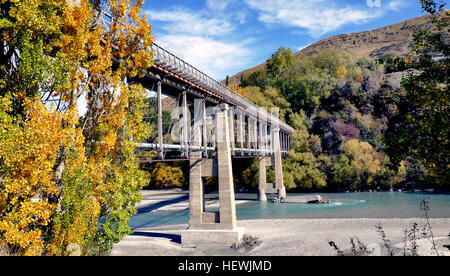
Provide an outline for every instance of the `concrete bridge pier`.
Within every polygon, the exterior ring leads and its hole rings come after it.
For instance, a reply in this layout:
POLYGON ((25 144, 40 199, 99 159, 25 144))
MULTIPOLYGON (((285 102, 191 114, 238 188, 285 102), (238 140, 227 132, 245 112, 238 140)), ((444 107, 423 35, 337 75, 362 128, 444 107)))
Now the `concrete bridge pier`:
MULTIPOLYGON (((191 152, 190 168, 189 215, 189 228, 183 232, 181 237, 182 245, 187 247, 213 243, 219 243, 230 245, 236 241, 240 241, 244 233, 244 229, 237 227, 235 200, 231 155, 231 150, 229 128, 228 104, 221 104, 220 111, 216 115, 217 127, 216 131, 217 147, 217 159, 202 159, 202 152, 191 152), (217 175, 219 184, 219 212, 206 212, 204 202, 203 177, 208 177, 217 175)), ((201 131, 194 131, 194 144, 201 145, 201 131)), ((202 116, 195 116, 194 121, 194 127, 201 127, 202 116)), ((194 109, 199 109, 204 108, 204 105, 195 103, 194 109)), ((195 115, 204 113, 195 111, 195 115)))
POLYGON ((258 197, 258 201, 265 202, 267 201, 267 197, 266 193, 267 183, 266 178, 267 180, 267 172, 266 168, 267 164, 267 160, 268 160, 272 159, 269 157, 263 157, 259 159, 259 186, 258 197))
POLYGON ((281 145, 280 140, 280 130, 278 129, 274 129, 272 133, 273 135, 273 139, 274 155, 275 177, 276 187, 278 194, 279 198, 285 198, 286 196, 286 189, 285 189, 283 176, 282 161, 281 145))
POLYGON ((280 138, 280 134, 279 130, 275 129, 272 132, 272 136, 274 155, 270 156, 263 157, 259 159, 259 184, 258 201, 267 201, 266 193, 272 194, 277 193, 278 197, 283 198, 287 196, 283 178, 282 157, 280 138), (275 166, 275 185, 267 182, 266 167, 269 166, 275 166))

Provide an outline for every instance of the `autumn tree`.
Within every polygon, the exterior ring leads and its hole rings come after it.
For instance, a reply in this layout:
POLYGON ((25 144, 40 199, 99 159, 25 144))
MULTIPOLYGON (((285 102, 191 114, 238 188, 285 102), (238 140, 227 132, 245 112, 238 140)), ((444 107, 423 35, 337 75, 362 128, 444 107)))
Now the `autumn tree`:
POLYGON ((108 249, 130 231, 128 221, 141 197, 139 190, 145 183, 146 177, 135 162, 136 143, 149 135, 149 126, 142 122, 146 91, 139 85, 132 83, 135 78, 142 77, 153 61, 150 49, 153 39, 151 28, 142 12, 143 0, 77 1, 78 5, 70 5, 70 1, 61 0, 43 1, 34 0, 12 1, 1 1, 2 19, 0 29, 2 35, 0 68, 1 130, 0 143, 2 147, 0 154, 0 240, 7 245, 13 253, 24 255, 64 255, 69 244, 78 244, 85 254, 97 254, 108 249), (77 112, 80 97, 87 97, 87 113, 79 120, 77 112), (100 12, 101 8, 109 12, 109 17, 100 12))
POLYGON ((180 188, 183 186, 184 182, 183 172, 181 168, 176 166, 172 166, 162 163, 157 163, 152 173, 151 186, 159 189, 170 188, 180 188))
POLYGON ((228 87, 235 92, 242 96, 246 98, 248 98, 248 94, 247 93, 241 86, 235 85, 229 85, 228 87))
POLYGON ((67 75, 61 70, 65 62, 51 55, 55 49, 47 42, 56 40, 61 34, 62 19, 60 15, 65 5, 60 1, 1 1, 2 20, 0 22, 1 39, 0 64, 0 99, 1 103, 0 114, 1 122, 0 149, 0 240, 8 246, 12 253, 24 255, 41 255, 49 241, 44 239, 48 231, 52 217, 58 206, 54 199, 60 192, 55 180, 58 176, 54 167, 58 158, 60 146, 65 143, 72 144, 71 134, 76 139, 74 131, 66 126, 61 127, 63 120, 70 124, 76 122, 74 108, 59 113, 56 105, 48 109, 41 100, 49 93, 48 100, 55 93, 63 91, 69 88, 67 75))
POLYGON ((356 139, 352 139, 345 143, 343 147, 344 153, 339 156, 333 166, 334 174, 334 181, 338 184, 341 189, 349 190, 356 190, 360 189, 364 190, 376 188, 376 175, 380 174, 382 169, 382 157, 368 142, 361 142, 356 139))

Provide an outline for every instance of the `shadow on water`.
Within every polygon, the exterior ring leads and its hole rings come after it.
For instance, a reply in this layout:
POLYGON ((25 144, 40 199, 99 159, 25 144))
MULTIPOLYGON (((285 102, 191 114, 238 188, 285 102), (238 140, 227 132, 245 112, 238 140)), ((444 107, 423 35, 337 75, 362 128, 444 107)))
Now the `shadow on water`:
POLYGON ((172 242, 179 244, 181 244, 181 237, 180 235, 170 234, 161 233, 145 232, 135 232, 131 235, 134 236, 140 236, 154 238, 164 238, 168 239, 172 242))
POLYGON ((152 211, 163 207, 169 205, 178 203, 189 199, 189 195, 185 195, 180 197, 165 201, 163 201, 153 204, 143 207, 138 209, 138 214, 147 213, 152 211))

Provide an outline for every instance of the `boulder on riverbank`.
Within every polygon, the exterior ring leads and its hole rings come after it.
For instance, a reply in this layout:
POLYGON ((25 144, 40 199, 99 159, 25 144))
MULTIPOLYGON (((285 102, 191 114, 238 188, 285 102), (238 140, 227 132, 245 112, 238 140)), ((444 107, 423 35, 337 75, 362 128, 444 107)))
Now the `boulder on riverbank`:
POLYGON ((306 203, 311 204, 329 204, 330 202, 329 200, 325 200, 319 195, 317 195, 315 200, 311 200, 306 203))

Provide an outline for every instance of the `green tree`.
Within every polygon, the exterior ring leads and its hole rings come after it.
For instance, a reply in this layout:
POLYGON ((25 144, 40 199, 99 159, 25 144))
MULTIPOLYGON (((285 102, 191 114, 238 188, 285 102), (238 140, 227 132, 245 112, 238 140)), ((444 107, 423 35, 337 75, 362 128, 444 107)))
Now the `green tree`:
POLYGON ((322 99, 329 97, 336 86, 336 78, 327 71, 316 66, 311 58, 307 57, 299 58, 289 66, 286 72, 286 76, 283 80, 278 82, 281 83, 280 89, 292 105, 293 112, 299 112, 301 109, 307 112, 308 118, 320 105, 322 99))
POLYGON ((270 85, 270 82, 267 77, 267 73, 265 69, 260 69, 262 70, 258 70, 250 74, 241 84, 242 87, 253 86, 263 87, 267 85, 270 85))
POLYGON ((291 115, 290 125, 297 131, 291 136, 291 150, 288 157, 284 161, 284 170, 286 183, 285 184, 287 189, 294 190, 316 190, 326 186, 326 175, 322 172, 320 170, 321 163, 317 159, 314 152, 312 140, 316 137, 311 137, 307 130, 305 118, 305 114, 302 110, 300 113, 295 113, 291 115))
POLYGON ((280 47, 271 57, 267 62, 267 73, 269 77, 275 85, 279 87, 282 84, 278 83, 284 78, 287 71, 289 67, 295 60, 295 56, 292 50, 284 47, 280 47))
POLYGON ((316 54, 311 58, 315 68, 319 68, 326 71, 331 76, 336 78, 341 79, 345 77, 349 77, 353 78, 357 75, 362 74, 360 68, 356 66, 356 62, 354 61, 352 56, 348 53, 343 51, 337 50, 323 50, 316 54))
POLYGON ((423 10, 431 14, 434 25, 434 30, 418 30, 414 33, 415 51, 416 56, 410 66, 416 70, 403 79, 403 85, 406 91, 406 95, 401 103, 399 114, 391 120, 389 130, 386 136, 387 146, 387 152, 394 164, 398 164, 409 156, 421 162, 438 187, 447 189, 450 182, 450 169, 449 165, 450 153, 449 137, 450 133, 449 108, 449 62, 450 46, 447 38, 449 30, 450 12, 444 9, 446 3, 428 0, 421 0, 423 10))
POLYGON ((286 115, 290 113, 291 109, 290 110, 291 105, 283 96, 278 89, 270 86, 265 87, 261 88, 256 86, 251 86, 243 89, 244 93, 249 97, 247 98, 256 104, 261 107, 267 108, 269 112, 275 107, 280 109, 280 116, 281 120, 285 121, 286 115))

